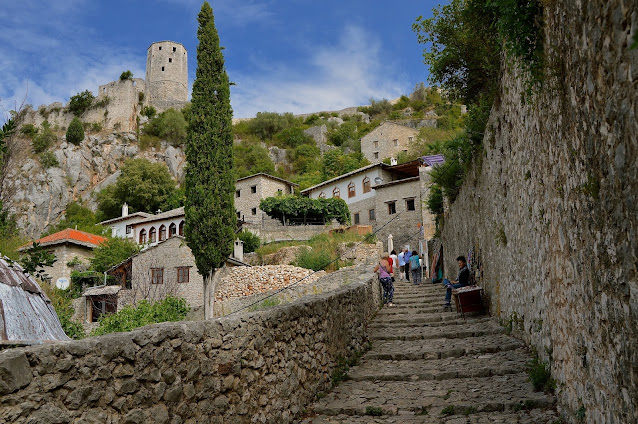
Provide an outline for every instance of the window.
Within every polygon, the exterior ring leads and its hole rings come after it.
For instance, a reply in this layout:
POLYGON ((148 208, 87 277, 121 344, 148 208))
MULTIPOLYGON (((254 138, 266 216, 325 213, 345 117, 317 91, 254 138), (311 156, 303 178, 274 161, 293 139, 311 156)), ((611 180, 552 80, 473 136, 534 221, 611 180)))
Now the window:
POLYGON ((159 231, 159 241, 163 241, 166 240, 166 227, 165 225, 161 225, 159 231))
POLYGON ((406 210, 409 211, 415 211, 415 199, 413 198, 409 199, 406 199, 406 210))
POLYGON ((251 213, 252 215, 256 215, 257 213, 257 208, 252 208, 251 213))
POLYGON ((162 268, 151 268, 151 280, 152 284, 163 284, 163 277, 164 269, 162 268))
POLYGON ((165 67, 162 67, 161 69, 162 73, 165 69, 165 67))
POLYGON ((172 63, 172 58, 169 58, 169 63, 172 63))
POLYGON ((277 190, 277 195, 280 196, 283 194, 283 191, 280 189, 277 190))
POLYGON ((236 190, 236 198, 239 198, 241 194, 241 191, 240 190, 236 190))
POLYGON ((411 135, 409 138, 408 136, 408 141, 411 142, 413 141, 413 137, 411 135))
POLYGON ((371 184, 370 179, 369 177, 365 177, 363 180, 363 193, 367 193, 371 191, 371 184))
POLYGON ((181 221, 179 224, 178 230, 178 234, 181 236, 185 235, 184 234, 184 221, 181 221))
POLYGON ((376 219, 375 213, 375 209, 370 209, 369 212, 369 220, 371 221, 375 221, 376 219))
POLYGON ((173 52, 176 52, 176 47, 173 47, 173 52))
POLYGON ((390 201, 392 202, 387 202, 388 209, 388 213, 389 215, 396 214, 396 201, 390 201))
POLYGON ((394 140, 393 141, 394 146, 398 146, 398 139, 396 139, 394 140))
POLYGON ((257 189, 257 186, 255 185, 253 186, 251 186, 251 192, 252 194, 256 193, 257 189))
POLYGON ((130 234, 132 231, 132 225, 126 225, 126 234, 130 234))
POLYGON ((98 322, 99 318, 103 315, 109 313, 113 313, 117 312, 117 299, 115 295, 107 295, 103 296, 89 296, 91 303, 91 322, 98 322))
POLYGON ((241 214, 238 210, 236 213, 237 219, 241 219, 241 214))
POLYGON ((143 229, 140 231, 139 238, 139 244, 146 244, 147 240, 147 233, 145 229, 143 229))
POLYGON ((374 148, 378 148, 379 144, 379 143, 378 141, 374 141, 373 144, 374 148))
POLYGON ((326 198, 326 194, 322 191, 322 193, 321 191, 318 197, 321 198, 326 198))
POLYGON ((361 224, 360 223, 360 215, 359 213, 355 213, 353 219, 355 225, 361 224))
POLYGON ((169 238, 175 236, 177 232, 177 228, 175 224, 176 223, 171 223, 169 227, 169 238))
POLYGON ((333 196, 331 197, 336 198, 340 198, 340 189, 338 188, 334 188, 333 191, 333 196))
POLYGON ((155 227, 152 227, 149 232, 149 242, 152 243, 156 242, 156 231, 155 227))
POLYGON ((373 154, 375 159, 378 159, 379 157, 379 152, 374 152, 374 154, 373 154))
POLYGON ((350 182, 348 186, 348 197, 351 198, 356 196, 355 186, 354 182, 350 182))
POLYGON ((177 267, 177 282, 180 283, 188 283, 189 281, 189 267, 177 267))
POLYGON ((160 52, 162 49, 162 47, 160 45, 159 48, 160 52))

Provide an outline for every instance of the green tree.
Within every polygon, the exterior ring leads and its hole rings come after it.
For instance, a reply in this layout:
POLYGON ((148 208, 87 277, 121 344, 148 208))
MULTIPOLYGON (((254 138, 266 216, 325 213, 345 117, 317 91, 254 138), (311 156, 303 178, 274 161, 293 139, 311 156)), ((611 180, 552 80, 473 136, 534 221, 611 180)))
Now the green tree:
POLYGON ((45 120, 42 124, 42 129, 39 134, 33 137, 32 142, 32 146, 34 153, 38 154, 43 152, 50 148, 56 139, 56 135, 51 128, 49 122, 45 120))
POLYGON ((291 113, 280 114, 275 112, 258 112, 255 117, 246 123, 249 133, 257 136, 263 141, 273 139, 274 135, 291 126, 301 124, 302 120, 294 117, 291 113))
POLYGON ((34 242, 31 247, 22 258, 20 262, 24 270, 24 271, 41 280, 46 280, 49 278, 48 274, 44 271, 43 267, 51 267, 57 260, 57 258, 46 250, 38 243, 34 242))
POLYGON ((90 108, 95 98, 93 94, 89 90, 85 90, 85 91, 77 94, 71 97, 68 108, 75 116, 79 117, 90 108))
POLYGON ((187 123, 182 112, 176 110, 171 108, 163 112, 145 125, 144 129, 144 133, 156 136, 169 141, 171 144, 176 146, 183 145, 186 139, 187 133, 187 123))
POLYGON ((79 230, 99 235, 103 235, 107 229, 99 224, 95 213, 90 209, 81 203, 76 202, 72 202, 67 205, 64 218, 54 226, 51 227, 47 232, 48 235, 69 228, 75 228, 79 230))
POLYGON ((157 111, 154 106, 149 105, 142 107, 141 115, 145 116, 150 119, 151 119, 156 115, 157 111))
POLYGON ((118 237, 108 239, 105 243, 100 245, 93 250, 94 256, 91 260, 91 266, 94 271, 102 273, 106 271, 113 266, 118 264, 123 261, 139 252, 140 248, 136 243, 127 239, 118 237))
POLYGON ((275 144, 281 147, 286 148, 294 148, 304 144, 313 144, 314 142, 312 138, 308 135, 304 133, 304 129, 297 126, 292 126, 294 127, 289 127, 279 132, 274 136, 275 144))
POLYGON ((120 215, 122 204, 127 203, 131 211, 140 212, 154 213, 159 209, 165 208, 173 200, 176 189, 176 183, 172 178, 165 164, 161 163, 153 163, 145 159, 128 159, 121 169, 121 173, 115 184, 110 185, 97 193, 98 209, 98 220, 114 218, 120 215))
POLYGON ((257 143, 243 142, 235 146, 235 157, 234 155, 236 177, 241 178, 258 173, 264 173, 273 174, 275 170, 275 166, 270 158, 268 149, 257 143))
POLYGON ((126 70, 128 71, 123 71, 119 78, 121 80, 119 81, 132 80, 133 74, 130 70, 126 70))
POLYGON ((230 104, 230 84, 227 73, 211 6, 205 1, 198 16, 199 26, 198 30, 197 65, 196 76, 193 87, 186 154, 188 165, 186 172, 185 227, 186 240, 194 256, 198 271, 203 276, 204 288, 204 314, 207 319, 213 317, 214 283, 216 271, 221 268, 232 252, 235 237, 236 219, 234 203, 235 189, 235 177, 233 151, 232 110, 230 104))
POLYGON ((315 145, 303 144, 293 149, 288 151, 287 155, 292 164, 294 172, 298 174, 305 174, 320 169, 321 165, 321 158, 320 149, 315 145))
POLYGON ((335 149, 325 153, 323 159, 322 171, 324 180, 327 180, 352 171, 369 164, 369 161, 360 153, 345 154, 339 149, 335 149))
POLYGON ((80 120, 76 115, 70 123, 66 133, 66 140, 71 143, 75 145, 79 145, 85 136, 84 127, 80 120))
POLYGON ((238 234, 238 238, 244 243, 244 252, 249 253, 254 252, 260 246, 261 242, 260 238, 256 235, 248 231, 244 230, 238 234))

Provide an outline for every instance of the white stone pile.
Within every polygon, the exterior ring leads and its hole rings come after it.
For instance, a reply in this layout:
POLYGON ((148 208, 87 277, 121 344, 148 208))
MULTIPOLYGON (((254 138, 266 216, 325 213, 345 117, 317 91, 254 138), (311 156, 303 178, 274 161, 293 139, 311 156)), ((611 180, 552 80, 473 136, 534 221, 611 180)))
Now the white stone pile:
POLYGON ((237 298, 270 291, 283 288, 305 277, 310 276, 298 284, 303 285, 312 283, 326 274, 325 271, 320 271, 314 274, 312 270, 288 265, 267 265, 265 266, 243 267, 236 267, 229 269, 228 274, 223 277, 220 285, 216 291, 216 300, 221 301, 232 298, 237 298))

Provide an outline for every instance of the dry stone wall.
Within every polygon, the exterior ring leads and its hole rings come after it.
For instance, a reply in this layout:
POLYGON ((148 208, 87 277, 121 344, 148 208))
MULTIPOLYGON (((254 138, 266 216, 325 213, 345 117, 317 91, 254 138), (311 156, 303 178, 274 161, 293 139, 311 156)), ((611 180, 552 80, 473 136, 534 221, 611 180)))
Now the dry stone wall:
POLYGON ((635 161, 638 156, 638 50, 628 48, 638 28, 638 13, 633 2, 618 0, 577 2, 565 1, 545 2, 547 75, 544 87, 531 101, 522 105, 523 87, 515 72, 508 70, 502 82, 501 99, 493 108, 484 142, 484 151, 475 160, 475 166, 459 196, 446 215, 443 233, 447 271, 451 276, 456 268, 454 258, 472 248, 485 267, 482 282, 487 292, 492 313, 514 325, 545 359, 550 361, 561 409, 568 422, 576 422, 579 416, 589 423, 631 423, 638 421, 638 284, 637 272, 638 256, 638 168, 635 161))
POLYGON ((0 354, 0 421, 16 423, 39 422, 115 423, 174 422, 245 423, 288 423, 300 415, 305 406, 320 392, 330 388, 330 377, 338 356, 347 356, 367 345, 366 326, 378 308, 379 294, 378 280, 369 274, 358 274, 357 280, 337 291, 308 297, 290 304, 258 312, 205 321, 157 324, 128 333, 108 335, 76 341, 8 350, 0 354))

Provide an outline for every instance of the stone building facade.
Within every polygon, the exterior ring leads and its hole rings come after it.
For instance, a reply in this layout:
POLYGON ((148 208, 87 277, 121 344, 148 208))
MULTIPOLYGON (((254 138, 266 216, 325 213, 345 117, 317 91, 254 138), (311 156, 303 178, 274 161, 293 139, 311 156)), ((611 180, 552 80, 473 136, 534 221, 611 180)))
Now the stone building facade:
MULTIPOLYGON (((96 235, 73 229, 66 229, 59 232, 46 236, 34 241, 36 243, 56 257, 56 261, 51 267, 42 267, 53 285, 60 279, 65 279, 70 282, 70 275, 75 265, 88 265, 91 258, 93 258, 93 249, 106 241, 106 238, 96 235)), ((31 249, 33 242, 21 247, 18 251, 25 252, 31 249)))
MULTIPOLYGON (((105 128, 127 131, 135 131, 138 126, 138 119, 144 106, 154 106, 159 112, 170 108, 181 109, 188 100, 188 81, 187 52, 182 44, 171 41, 161 41, 150 44, 147 53, 146 79, 136 78, 113 81, 98 87, 98 92, 92 106, 79 117, 83 123, 98 124, 105 128)), ((65 105, 58 102, 47 106, 40 106, 37 110, 27 109, 23 123, 39 126, 46 120, 53 126, 67 129, 74 116, 65 105)))
POLYGON ((361 138, 361 151, 365 158, 374 163, 387 158, 395 158, 398 153, 403 152, 407 153, 411 144, 416 141, 418 130, 392 122, 384 122, 368 134, 361 138))
POLYGON ((638 121, 638 49, 629 48, 638 29, 635 3, 619 0, 576 2, 561 0, 545 4, 543 33, 547 65, 543 87, 527 97, 523 78, 515 68, 504 66, 505 73, 500 82, 499 101, 493 106, 478 161, 469 173, 456 201, 450 205, 445 217, 442 234, 446 269, 453 269, 455 256, 472 250, 483 268, 480 283, 488 295, 490 310, 528 341, 548 364, 557 383, 558 407, 566 423, 638 423, 638 232, 637 198, 638 188, 638 121))
POLYGON ((237 180, 235 187, 235 207, 238 219, 242 219, 249 224, 261 224, 265 221, 269 221, 272 219, 262 211, 259 206, 261 200, 270 197, 293 194, 297 184, 263 173, 260 173, 242 178, 237 180))

